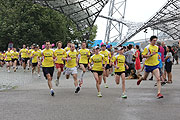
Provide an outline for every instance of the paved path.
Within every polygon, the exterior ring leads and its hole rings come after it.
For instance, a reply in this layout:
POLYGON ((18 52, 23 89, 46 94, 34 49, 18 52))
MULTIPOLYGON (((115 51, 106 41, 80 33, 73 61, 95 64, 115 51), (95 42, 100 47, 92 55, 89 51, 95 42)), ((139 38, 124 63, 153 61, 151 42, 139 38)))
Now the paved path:
POLYGON ((127 80, 126 84, 128 99, 120 99, 121 90, 121 86, 117 86, 114 81, 113 77, 108 77, 108 82, 109 88, 104 88, 103 84, 101 85, 103 98, 97 98, 97 92, 95 88, 95 81, 93 77, 91 72, 85 73, 85 81, 82 89, 79 94, 74 94, 74 89, 72 77, 68 80, 63 76, 60 82, 60 87, 54 87, 56 93, 55 97, 51 97, 48 90, 47 83, 43 76, 39 78, 36 75, 32 76, 30 72, 22 72, 22 68, 16 73, 7 73, 4 69, 0 68, 0 84, 10 84, 13 86, 18 86, 18 88, 6 91, 0 92, 0 120, 180 120, 180 81, 179 77, 180 71, 180 65, 173 65, 173 83, 171 86, 170 84, 166 85, 162 88, 162 92, 164 96, 164 99, 156 99, 156 94, 157 90, 154 86, 155 81, 143 81, 141 85, 139 86, 136 85, 136 80, 127 80))

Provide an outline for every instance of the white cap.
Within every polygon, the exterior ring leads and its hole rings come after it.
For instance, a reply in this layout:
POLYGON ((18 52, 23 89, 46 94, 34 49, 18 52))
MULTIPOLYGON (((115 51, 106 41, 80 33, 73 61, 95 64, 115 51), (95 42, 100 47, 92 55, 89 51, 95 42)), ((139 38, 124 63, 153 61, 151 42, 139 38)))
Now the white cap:
POLYGON ((122 47, 118 47, 118 51, 119 50, 125 49, 122 47))
POLYGON ((99 46, 96 46, 93 48, 98 49, 99 49, 99 46))

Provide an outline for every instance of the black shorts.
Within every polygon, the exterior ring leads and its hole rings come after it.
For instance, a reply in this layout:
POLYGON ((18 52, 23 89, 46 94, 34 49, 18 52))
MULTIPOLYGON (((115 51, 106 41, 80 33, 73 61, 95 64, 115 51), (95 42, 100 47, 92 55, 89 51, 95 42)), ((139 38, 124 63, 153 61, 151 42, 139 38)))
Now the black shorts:
MULTIPOLYGON (((110 67, 109 63, 108 65, 107 63, 105 70, 109 69, 110 67)), ((104 64, 103 65, 104 67, 104 64)))
POLYGON ((45 78, 47 79, 46 75, 48 74, 52 75, 50 76, 53 77, 54 69, 54 67, 42 67, 43 73, 45 78))
POLYGON ((22 62, 26 62, 24 63, 27 64, 27 60, 28 62, 29 58, 22 58, 22 62))
POLYGON ((101 76, 103 73, 103 71, 99 71, 91 70, 92 73, 96 72, 97 74, 98 72, 98 76, 101 76))
POLYGON ((5 62, 11 62, 11 60, 5 60, 5 62))
POLYGON ((32 63, 32 66, 35 67, 38 65, 38 61, 37 63, 32 63))
POLYGON ((165 62, 165 69, 167 73, 170 73, 172 69, 172 62, 165 62))
POLYGON ((88 66, 88 64, 79 63, 79 64, 83 64, 86 69, 88 66))
POLYGON ((18 61, 18 59, 12 59, 12 62, 18 61))
POLYGON ((125 73, 125 71, 121 72, 115 72, 116 75, 121 76, 122 73, 125 73))
POLYGON ((109 68, 112 68, 112 65, 109 65, 109 68))

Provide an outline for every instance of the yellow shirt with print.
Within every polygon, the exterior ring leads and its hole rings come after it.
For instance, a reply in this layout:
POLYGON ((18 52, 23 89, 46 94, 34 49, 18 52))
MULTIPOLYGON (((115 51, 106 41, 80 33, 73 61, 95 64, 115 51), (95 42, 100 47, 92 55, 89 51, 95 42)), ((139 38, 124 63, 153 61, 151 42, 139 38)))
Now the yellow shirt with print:
POLYGON ((3 60, 4 58, 4 56, 1 52, 0 54, 0 60, 3 60))
POLYGON ((17 52, 12 52, 12 58, 14 59, 18 59, 19 57, 19 53, 17 52))
POLYGON ((28 50, 26 49, 22 49, 20 50, 21 56, 21 58, 27 58, 27 54, 28 50))
POLYGON ((65 48, 66 52, 70 51, 70 47, 67 47, 65 48))
POLYGON ((115 57, 114 55, 112 62, 115 62, 115 65, 119 67, 119 69, 115 68, 115 72, 124 72, 125 70, 125 56, 123 55, 116 55, 115 57))
POLYGON ((7 61, 11 61, 12 60, 11 56, 12 58, 12 53, 7 51, 5 54, 5 60, 7 61))
POLYGON ((63 49, 56 49, 54 53, 54 57, 55 56, 57 60, 54 62, 60 64, 64 64, 64 61, 61 59, 66 55, 66 51, 63 49))
POLYGON ((37 51, 32 51, 31 55, 32 59, 32 63, 37 63, 39 60, 39 52, 37 51))
POLYGON ((156 54, 150 57, 145 60, 145 65, 150 66, 155 66, 159 64, 158 57, 158 46, 154 45, 155 46, 149 45, 147 46, 146 46, 142 54, 143 55, 149 55, 153 53, 154 52, 156 52, 156 54))
MULTIPOLYGON (((109 63, 110 58, 111 60, 111 53, 107 50, 103 51, 100 51, 100 54, 104 55, 105 58, 107 62, 108 65, 109 63)), ((103 64, 105 64, 105 61, 103 61, 103 64)))
POLYGON ((54 62, 53 58, 54 52, 52 49, 44 49, 42 52, 43 59, 42 63, 42 67, 54 67, 54 62))
POLYGON ((77 60, 77 56, 78 54, 74 49, 73 53, 72 51, 68 51, 66 55, 63 57, 68 58, 69 57, 72 59, 67 61, 66 62, 65 66, 68 68, 72 68, 77 66, 77 62, 76 64, 77 60))
POLYGON ((42 50, 40 49, 37 50, 39 54, 39 57, 42 57, 42 53, 41 55, 42 50))
POLYGON ((89 49, 80 49, 78 53, 80 56, 80 58, 79 63, 82 64, 88 64, 88 59, 89 57, 87 56, 87 52, 90 57, 90 52, 89 49))
POLYGON ((91 55, 89 62, 92 63, 93 62, 92 70, 97 71, 103 71, 102 67, 104 67, 102 65, 104 61, 105 63, 107 59, 105 59, 104 55, 100 54, 96 54, 98 55, 94 54, 92 57, 91 55))

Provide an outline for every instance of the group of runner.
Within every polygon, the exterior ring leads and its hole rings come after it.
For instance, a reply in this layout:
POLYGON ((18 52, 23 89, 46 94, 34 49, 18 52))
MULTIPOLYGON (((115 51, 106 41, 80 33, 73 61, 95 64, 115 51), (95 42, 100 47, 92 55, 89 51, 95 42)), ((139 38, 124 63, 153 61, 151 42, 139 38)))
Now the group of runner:
MULTIPOLYGON (((40 50, 38 45, 33 44, 30 49, 23 45, 23 47, 18 53, 15 48, 11 51, 9 47, 7 51, 3 56, 0 52, 1 65, 4 59, 5 63, 9 73, 13 62, 14 73, 16 71, 18 59, 21 65, 21 61, 25 72, 27 65, 29 70, 29 67, 32 62, 32 75, 36 69, 37 66, 38 70, 38 75, 40 78, 40 67, 41 65, 44 76, 47 80, 51 95, 54 96, 55 93, 53 87, 52 82, 54 70, 54 65, 57 70, 57 78, 55 81, 56 86, 58 86, 62 71, 66 75, 66 79, 70 79, 69 78, 71 74, 74 80, 75 94, 79 92, 82 86, 84 78, 84 75, 89 68, 93 74, 94 78, 96 82, 96 87, 98 92, 97 96, 102 97, 100 86, 103 78, 106 89, 108 86, 106 81, 109 75, 113 68, 115 73, 115 79, 117 86, 120 82, 120 77, 122 80, 122 93, 121 98, 127 98, 125 91, 125 72, 128 68, 125 62, 124 49, 123 47, 118 47, 118 51, 115 53, 111 53, 113 52, 107 50, 105 44, 100 45, 102 47, 96 46, 91 53, 90 50, 86 48, 86 42, 82 42, 81 49, 77 50, 75 48, 75 44, 69 42, 64 50, 62 47, 62 42, 60 41, 56 42, 57 49, 52 50, 50 41, 45 41, 45 49, 40 50), (80 74, 80 78, 78 81, 77 72, 78 64, 82 71, 80 74)), ((144 51, 142 54, 145 59, 146 57, 145 65, 145 69, 144 76, 138 80, 137 85, 141 84, 141 81, 147 79, 148 73, 152 72, 157 79, 158 93, 157 98, 163 98, 163 95, 160 93, 161 89, 159 69, 158 64, 159 66, 158 55, 158 48, 156 45, 157 37, 153 35, 150 39, 150 45, 144 49, 144 51)))

